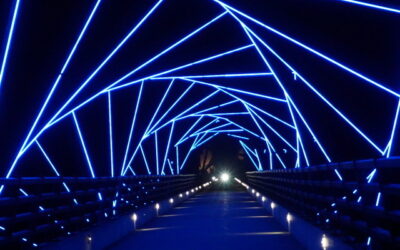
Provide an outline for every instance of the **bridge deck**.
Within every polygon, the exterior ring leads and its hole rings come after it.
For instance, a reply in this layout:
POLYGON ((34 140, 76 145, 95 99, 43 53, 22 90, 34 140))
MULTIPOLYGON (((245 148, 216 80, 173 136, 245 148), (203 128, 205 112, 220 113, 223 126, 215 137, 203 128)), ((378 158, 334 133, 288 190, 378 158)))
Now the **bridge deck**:
POLYGON ((245 192, 224 191, 203 193, 194 196, 170 210, 167 214, 161 215, 159 217, 117 243, 110 249, 184 249, 186 250, 197 249, 301 249, 299 243, 289 234, 286 229, 275 221, 266 209, 262 208, 254 199, 245 192))

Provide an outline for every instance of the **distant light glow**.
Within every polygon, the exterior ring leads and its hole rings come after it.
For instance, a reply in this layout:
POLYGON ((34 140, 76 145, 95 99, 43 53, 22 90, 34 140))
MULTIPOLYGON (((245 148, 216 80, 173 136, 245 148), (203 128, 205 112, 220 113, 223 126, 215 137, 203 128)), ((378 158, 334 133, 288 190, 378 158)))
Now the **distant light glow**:
POLYGON ((225 172, 221 174, 220 177, 221 181, 225 183, 229 182, 230 178, 230 175, 227 173, 225 172))

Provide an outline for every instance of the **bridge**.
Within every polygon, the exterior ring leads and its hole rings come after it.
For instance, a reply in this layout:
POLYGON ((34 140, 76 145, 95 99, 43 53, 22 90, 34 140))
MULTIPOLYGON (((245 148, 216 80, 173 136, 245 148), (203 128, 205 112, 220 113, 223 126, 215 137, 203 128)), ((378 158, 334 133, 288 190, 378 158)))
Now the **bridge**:
POLYGON ((400 103, 398 87, 399 43, 400 5, 383 0, 368 1, 342 0, 317 1, 305 0, 260 1, 200 0, 163 0, 122 2, 101 0, 85 1, 41 1, 12 0, 0 2, 0 245, 2 249, 253 249, 400 249, 400 154, 398 126, 400 103))

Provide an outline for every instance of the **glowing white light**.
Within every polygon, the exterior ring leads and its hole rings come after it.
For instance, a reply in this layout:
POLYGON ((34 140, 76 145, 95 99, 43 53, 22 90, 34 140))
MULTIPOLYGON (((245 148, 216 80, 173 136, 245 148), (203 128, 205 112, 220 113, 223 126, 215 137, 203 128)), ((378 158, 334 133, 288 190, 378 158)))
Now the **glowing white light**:
POLYGON ((253 188, 252 191, 253 195, 255 192, 255 190, 253 188))
POLYGON ((321 241, 321 245, 323 249, 326 249, 329 245, 329 241, 325 234, 323 234, 321 241))
POLYGON ((227 173, 222 173, 220 177, 222 182, 228 182, 230 179, 230 175, 227 173))
POLYGON ((175 201, 174 200, 173 198, 170 198, 169 201, 171 204, 175 201))
POLYGON ((180 193, 179 196, 181 199, 183 197, 182 193, 180 193))
POLYGON ((189 191, 187 191, 186 193, 187 197, 189 195, 189 191))
POLYGON ((287 222, 290 223, 293 219, 293 217, 289 212, 286 217, 287 222))
POLYGON ((277 206, 276 205, 274 202, 271 202, 271 209, 273 209, 277 206))
POLYGON ((266 201, 266 197, 264 195, 262 198, 262 202, 265 202, 266 201))
POLYGON ((134 213, 131 218, 132 218, 133 221, 136 222, 138 217, 137 216, 137 215, 138 214, 134 213))
POLYGON ((92 241, 92 237, 90 236, 88 236, 87 239, 90 243, 92 241))
POLYGON ((159 203, 156 203, 155 206, 156 210, 159 210, 160 208, 160 207, 159 203))
POLYGON ((260 195, 257 191, 256 196, 257 197, 261 196, 260 195))

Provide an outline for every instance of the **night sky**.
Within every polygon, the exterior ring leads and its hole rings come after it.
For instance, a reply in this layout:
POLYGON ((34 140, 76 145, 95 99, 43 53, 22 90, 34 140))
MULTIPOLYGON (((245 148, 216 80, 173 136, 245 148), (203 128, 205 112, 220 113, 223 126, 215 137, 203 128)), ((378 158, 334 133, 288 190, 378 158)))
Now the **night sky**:
MULTIPOLYGON (((176 42, 222 13, 224 9, 217 2, 202 0, 164 0, 111 58, 61 112, 58 118, 125 76, 115 87, 134 81, 129 87, 102 94, 75 112, 96 176, 110 176, 109 97, 112 101, 113 160, 116 176, 121 173, 128 137, 140 90, 143 85, 135 126, 128 155, 133 154, 165 93, 169 91, 156 118, 160 118, 168 109, 189 87, 194 78, 176 79, 169 90, 171 79, 147 79, 142 83, 139 79, 252 43, 238 22, 227 14, 211 25, 154 60, 149 60, 176 42), (131 75, 125 75, 135 69, 131 75)), ((53 84, 56 80, 96 1, 45 0, 39 1, 21 0, 3 79, 0 86, 0 168, 2 176, 6 176, 15 159, 53 84)), ((226 0, 225 3, 249 15, 368 78, 395 93, 399 92, 400 72, 400 14, 370 8, 334 0, 281 0, 277 1, 253 0, 226 0)), ((240 15, 242 21, 301 75, 383 151, 386 147, 391 134, 399 97, 333 64, 240 15)), ((98 8, 31 137, 38 134, 112 51, 158 1, 140 1, 102 0, 98 8)), ((292 71, 256 39, 255 43, 271 66, 333 162, 382 157, 380 153, 299 78, 295 80, 292 71)), ((69 114, 37 138, 62 176, 90 176, 73 117, 69 114)), ((162 75, 166 77, 270 72, 254 46, 234 54, 162 75)), ((195 149, 188 159, 182 173, 193 173, 198 167, 201 149, 207 148, 213 152, 215 166, 245 170, 256 170, 248 157, 240 161, 237 156, 242 147, 237 138, 221 133, 195 149)), ((259 77, 217 77, 197 80, 284 99, 285 95, 272 75, 259 77)), ((49 163, 33 140, 32 145, 18 161, 12 176, 54 176, 49 163)), ((195 83, 187 93, 165 117, 166 122, 215 91, 215 87, 195 83)), ((292 124, 292 118, 287 104, 235 92, 237 97, 292 124)), ((0 58, 3 59, 15 5, 14 0, 0 1, 0 58)), ((311 165, 327 162, 299 115, 293 112, 311 165)), ((295 166, 296 154, 265 125, 261 123, 262 129, 289 168, 295 166)), ((269 168, 269 155, 264 142, 245 133, 237 133, 250 139, 243 141, 258 154, 265 169, 269 168)), ((259 111, 254 111, 296 147, 296 132, 259 111)), ((231 96, 220 92, 189 112, 193 113, 234 100, 231 96)), ((155 137, 153 133, 141 146, 155 175, 155 137)), ((196 122, 197 116, 174 123, 173 144, 196 122)), ((159 151, 159 165, 163 160, 172 124, 157 132, 159 151)), ((232 121, 260 134, 259 128, 250 115, 232 115, 232 121)), ((140 148, 131 165, 137 174, 147 174, 140 148)), ((235 103, 212 112, 247 112, 243 105, 235 103)), ((399 155, 398 133, 394 133, 390 155, 399 155)), ((195 137, 180 145, 180 164, 195 137)), ((373 3, 399 9, 400 5, 387 0, 379 1, 373 3)), ((175 148, 171 146, 169 153, 165 158, 176 164, 175 148)), ((216 118, 207 117, 198 123, 198 129, 216 118)), ((274 166, 281 169, 279 159, 273 157, 274 166)), ((300 165, 306 165, 305 158, 301 156, 300 165)), ((165 174, 172 173, 166 165, 165 174)))

